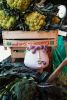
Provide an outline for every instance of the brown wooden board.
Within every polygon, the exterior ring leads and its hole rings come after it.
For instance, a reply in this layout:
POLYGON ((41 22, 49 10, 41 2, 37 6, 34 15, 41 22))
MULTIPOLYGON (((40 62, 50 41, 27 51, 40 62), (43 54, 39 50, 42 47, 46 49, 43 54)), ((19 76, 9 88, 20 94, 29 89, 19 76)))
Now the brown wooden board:
POLYGON ((51 31, 47 32, 43 31, 35 32, 30 32, 16 31, 3 31, 2 35, 3 37, 3 41, 4 47, 26 47, 28 44, 33 45, 43 45, 52 46, 56 46, 57 44, 57 40, 58 32, 56 29, 55 31, 51 31))
POLYGON ((14 59, 23 58, 24 58, 25 54, 25 49, 27 48, 17 47, 12 47, 11 50, 11 57, 13 62, 16 60, 14 59))
POLYGON ((56 30, 54 31, 31 31, 33 32, 29 31, 3 31, 2 33, 3 39, 44 39, 47 38, 45 39, 49 38, 47 39, 54 38, 57 36, 58 31, 56 30))
POLYGON ((26 47, 28 45, 43 45, 52 46, 56 46, 57 44, 57 40, 53 39, 49 40, 3 40, 4 46, 5 47, 26 47))
MULTIPOLYGON (((56 30, 54 30, 52 31, 47 32, 43 31, 35 31, 37 32, 26 31, 28 32, 24 31, 26 32, 20 31, 4 31, 2 32, 3 40, 4 47, 10 47, 11 49, 11 53, 12 61, 15 61, 16 58, 24 58, 25 54, 25 50, 27 45, 45 45, 49 46, 49 48, 52 46, 55 47, 57 46, 57 41, 58 31, 56 30)), ((50 60, 50 65, 47 67, 49 68, 45 70, 51 69, 49 67, 51 67, 52 63, 51 59, 52 61, 51 57, 52 58, 51 54, 52 56, 51 51, 51 49, 49 49, 48 48, 49 53, 48 51, 50 60)))

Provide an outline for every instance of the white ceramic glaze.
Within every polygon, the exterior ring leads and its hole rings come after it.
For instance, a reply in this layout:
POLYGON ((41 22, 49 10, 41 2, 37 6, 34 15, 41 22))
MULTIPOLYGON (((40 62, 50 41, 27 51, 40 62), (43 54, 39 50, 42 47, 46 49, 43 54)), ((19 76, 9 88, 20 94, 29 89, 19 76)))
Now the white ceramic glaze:
POLYGON ((43 68, 47 67, 49 64, 49 59, 48 55, 46 51, 44 53, 43 50, 36 50, 36 52, 34 53, 32 53, 32 50, 26 50, 26 52, 24 62, 25 66, 35 69, 38 69, 42 67, 43 68), (41 63, 39 63, 39 60, 43 62, 45 62, 45 64, 41 63))
POLYGON ((66 7, 64 5, 60 5, 59 7, 58 5, 59 12, 58 10, 57 16, 60 18, 64 18, 66 15, 66 7))

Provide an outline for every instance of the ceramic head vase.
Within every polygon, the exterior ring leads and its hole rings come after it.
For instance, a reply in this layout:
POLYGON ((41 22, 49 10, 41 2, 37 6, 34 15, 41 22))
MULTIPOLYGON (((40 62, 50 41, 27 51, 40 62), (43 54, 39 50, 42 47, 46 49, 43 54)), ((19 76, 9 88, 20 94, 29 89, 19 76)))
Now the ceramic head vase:
POLYGON ((33 69, 37 69, 44 68, 48 67, 49 63, 49 58, 47 52, 47 46, 28 46, 26 50, 26 52, 24 62, 25 66, 29 67, 33 69))
POLYGON ((59 12, 58 10, 57 16, 62 19, 63 18, 66 16, 66 6, 64 5, 60 5, 59 7, 58 5, 59 12))

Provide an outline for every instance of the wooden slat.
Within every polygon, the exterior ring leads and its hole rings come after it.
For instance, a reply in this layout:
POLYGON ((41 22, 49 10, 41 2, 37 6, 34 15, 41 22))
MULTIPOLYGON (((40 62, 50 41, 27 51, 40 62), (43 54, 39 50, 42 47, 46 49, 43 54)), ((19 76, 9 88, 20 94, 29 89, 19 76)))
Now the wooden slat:
POLYGON ((55 38, 57 36, 58 32, 57 30, 53 31, 49 31, 49 32, 42 31, 36 32, 38 31, 33 32, 29 31, 26 32, 25 30, 25 32, 21 31, 3 31, 2 33, 3 39, 37 39, 50 38, 55 38))
POLYGON ((17 48, 19 47, 15 47, 13 48, 12 46, 11 50, 12 58, 24 58, 25 54, 25 48, 20 48, 22 47, 17 48), (17 49, 17 53, 16 51, 17 49))
POLYGON ((12 54, 12 58, 24 58, 25 54, 24 53, 16 52, 18 53, 15 52, 10 53, 12 54))
POLYGON ((47 32, 43 31, 36 32, 26 31, 28 32, 18 31, 3 31, 2 35, 3 37, 3 41, 4 47, 10 47, 11 49, 12 58, 13 62, 16 58, 24 58, 25 54, 23 51, 24 51, 28 44, 31 45, 43 45, 52 46, 56 47, 57 45, 57 40, 58 32, 56 29, 55 31, 51 31, 47 32))
POLYGON ((11 48, 12 52, 14 50, 21 50, 23 51, 27 48, 22 47, 24 48, 21 47, 17 48, 19 47, 15 47, 11 48))
POLYGON ((55 39, 51 39, 53 40, 30 40, 24 41, 26 40, 22 41, 24 40, 19 41, 21 40, 3 40, 4 47, 26 47, 28 44, 33 45, 42 45, 53 46, 57 46, 57 40, 55 39))

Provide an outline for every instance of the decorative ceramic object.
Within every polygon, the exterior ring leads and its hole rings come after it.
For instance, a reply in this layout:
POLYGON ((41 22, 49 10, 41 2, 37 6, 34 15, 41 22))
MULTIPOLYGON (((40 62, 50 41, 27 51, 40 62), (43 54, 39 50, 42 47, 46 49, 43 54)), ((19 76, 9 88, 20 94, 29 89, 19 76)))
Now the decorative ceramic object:
POLYGON ((58 11, 57 15, 59 18, 64 18, 66 15, 66 7, 64 5, 60 5, 59 7, 58 5, 59 13, 58 11))
POLYGON ((27 48, 24 61, 25 66, 35 69, 45 68, 48 67, 49 63, 49 58, 47 52, 47 47, 45 46, 29 46, 31 47, 27 47, 27 48))

